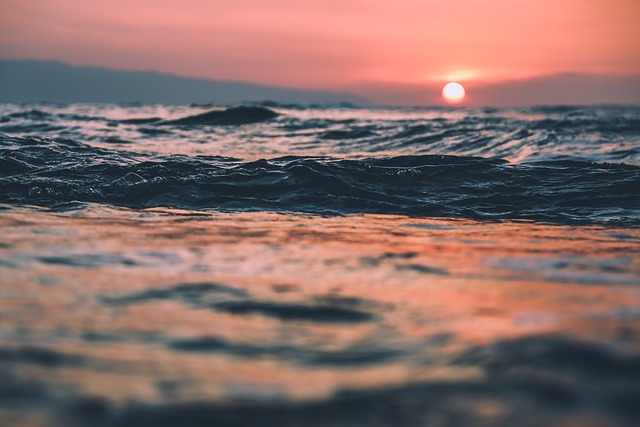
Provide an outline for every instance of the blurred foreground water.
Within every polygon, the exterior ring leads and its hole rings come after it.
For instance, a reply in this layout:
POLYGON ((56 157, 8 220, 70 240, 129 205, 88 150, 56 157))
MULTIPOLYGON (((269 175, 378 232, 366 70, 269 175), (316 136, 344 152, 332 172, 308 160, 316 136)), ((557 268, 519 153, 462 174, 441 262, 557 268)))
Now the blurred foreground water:
POLYGON ((89 205, 56 212, 34 207, 5 207, 0 213, 1 230, 0 417, 10 425, 104 425, 108 426, 231 425, 532 425, 632 425, 638 420, 640 391, 640 230, 614 227, 546 225, 522 221, 479 222, 462 219, 432 219, 385 215, 312 216, 270 213, 199 213, 167 209, 131 210, 89 205))

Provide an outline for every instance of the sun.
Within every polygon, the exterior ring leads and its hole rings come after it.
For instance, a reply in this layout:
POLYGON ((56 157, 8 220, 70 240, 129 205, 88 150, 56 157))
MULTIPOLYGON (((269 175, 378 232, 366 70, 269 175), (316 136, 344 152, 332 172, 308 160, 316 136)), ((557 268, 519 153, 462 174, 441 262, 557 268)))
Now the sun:
POLYGON ((446 102, 451 103, 459 103, 463 101, 465 96, 465 90, 463 86, 459 83, 455 82, 448 82, 442 90, 442 95, 446 102))

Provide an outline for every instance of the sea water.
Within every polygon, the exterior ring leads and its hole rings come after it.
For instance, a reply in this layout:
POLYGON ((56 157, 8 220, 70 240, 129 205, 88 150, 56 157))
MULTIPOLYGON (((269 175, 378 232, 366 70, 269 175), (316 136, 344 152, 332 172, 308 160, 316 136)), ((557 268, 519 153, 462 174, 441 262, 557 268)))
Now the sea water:
POLYGON ((640 107, 547 107, 507 109, 308 107, 267 103, 251 107, 84 104, 0 104, 0 417, 6 425, 187 426, 390 426, 637 425, 640 393, 640 107))

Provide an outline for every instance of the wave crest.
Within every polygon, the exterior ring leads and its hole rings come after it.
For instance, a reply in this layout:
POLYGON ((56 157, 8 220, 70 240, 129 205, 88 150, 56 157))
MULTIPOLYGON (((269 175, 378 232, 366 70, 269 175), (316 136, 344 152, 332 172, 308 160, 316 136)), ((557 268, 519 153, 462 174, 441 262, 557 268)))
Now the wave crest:
POLYGON ((203 210, 272 210, 330 214, 371 213, 501 219, 529 219, 543 221, 640 224, 640 167, 621 164, 598 164, 575 160, 512 164, 503 160, 475 157, 422 155, 373 158, 353 160, 324 157, 285 157, 247 162, 232 158, 171 156, 143 158, 136 154, 96 148, 69 140, 3 137, 0 152, 0 202, 39 204, 49 206, 70 202, 96 202, 140 208, 162 206, 203 210))

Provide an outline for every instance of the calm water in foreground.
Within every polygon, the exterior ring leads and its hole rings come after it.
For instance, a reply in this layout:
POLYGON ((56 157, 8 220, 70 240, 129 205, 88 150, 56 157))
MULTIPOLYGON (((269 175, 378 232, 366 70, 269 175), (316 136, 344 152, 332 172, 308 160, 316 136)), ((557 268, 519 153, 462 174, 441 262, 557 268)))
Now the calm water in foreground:
POLYGON ((0 105, 0 425, 20 426, 636 426, 640 420, 640 112, 637 108, 547 108, 507 110, 387 109, 270 107, 277 115, 259 108, 198 117, 215 106, 0 105))

